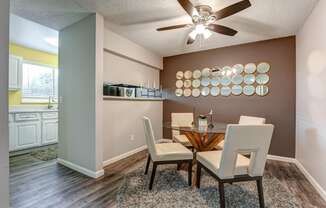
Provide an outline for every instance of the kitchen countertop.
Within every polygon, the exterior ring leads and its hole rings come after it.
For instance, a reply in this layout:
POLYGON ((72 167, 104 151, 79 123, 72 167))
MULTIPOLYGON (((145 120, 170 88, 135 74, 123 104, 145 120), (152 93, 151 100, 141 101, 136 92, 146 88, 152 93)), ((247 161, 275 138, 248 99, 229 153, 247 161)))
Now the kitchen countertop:
POLYGON ((58 110, 57 108, 49 109, 48 110, 47 106, 25 106, 27 107, 23 106, 16 106, 12 107, 9 107, 9 113, 30 113, 34 112, 34 113, 51 112, 58 112, 58 110))

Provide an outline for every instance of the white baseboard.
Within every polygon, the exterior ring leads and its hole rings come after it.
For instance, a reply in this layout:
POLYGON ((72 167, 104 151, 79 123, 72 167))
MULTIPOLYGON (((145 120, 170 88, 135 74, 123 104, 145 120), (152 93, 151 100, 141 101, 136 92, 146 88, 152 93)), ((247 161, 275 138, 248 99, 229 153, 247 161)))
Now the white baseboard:
POLYGON ((103 162, 103 167, 107 166, 118 161, 126 158, 132 155, 142 151, 148 148, 147 147, 145 144, 144 146, 142 146, 133 150, 117 156, 103 162))
POLYGON ((67 161, 63 159, 58 158, 57 160, 59 164, 61 164, 67 167, 83 174, 92 178, 98 178, 104 175, 104 171, 103 169, 99 171, 92 171, 90 170, 75 164, 71 162, 67 161))
POLYGON ((326 192, 313 177, 304 167, 298 160, 294 158, 284 157, 272 155, 268 155, 267 158, 267 159, 279 161, 285 162, 294 163, 303 174, 316 190, 325 201, 326 201, 326 192))

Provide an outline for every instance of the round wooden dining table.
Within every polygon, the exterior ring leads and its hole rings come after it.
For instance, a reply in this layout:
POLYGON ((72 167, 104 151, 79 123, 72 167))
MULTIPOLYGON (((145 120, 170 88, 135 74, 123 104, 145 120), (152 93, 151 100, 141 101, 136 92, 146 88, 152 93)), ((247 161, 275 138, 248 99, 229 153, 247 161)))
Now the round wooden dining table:
POLYGON ((212 127, 199 127, 198 125, 194 125, 190 127, 187 127, 173 126, 171 122, 167 122, 163 125, 165 129, 166 128, 179 131, 181 135, 182 134, 186 136, 197 152, 206 151, 210 151, 216 149, 217 144, 224 140, 225 133, 227 125, 226 123, 217 123, 219 122, 212 123, 212 127))

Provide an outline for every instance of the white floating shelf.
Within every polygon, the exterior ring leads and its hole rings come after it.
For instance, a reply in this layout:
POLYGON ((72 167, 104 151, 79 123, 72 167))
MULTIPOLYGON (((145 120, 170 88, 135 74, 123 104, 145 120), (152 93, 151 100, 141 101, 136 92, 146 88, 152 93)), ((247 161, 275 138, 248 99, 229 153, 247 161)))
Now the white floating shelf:
POLYGON ((112 96, 103 96, 103 100, 120 100, 135 101, 162 101, 165 99, 163 98, 150 98, 140 97, 130 98, 126 97, 112 96))

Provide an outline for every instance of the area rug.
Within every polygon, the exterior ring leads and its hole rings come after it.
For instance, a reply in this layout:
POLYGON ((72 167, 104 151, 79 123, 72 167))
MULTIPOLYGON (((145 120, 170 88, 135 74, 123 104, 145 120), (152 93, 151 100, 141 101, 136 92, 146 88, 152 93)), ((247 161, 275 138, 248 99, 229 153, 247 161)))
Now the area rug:
POLYGON ((57 158, 58 153, 58 149, 57 145, 51 145, 47 147, 42 149, 36 150, 30 153, 31 156, 35 158, 43 161, 47 161, 52 160, 57 158))
MULTIPOLYGON (((201 189, 187 186, 187 171, 177 171, 175 166, 170 165, 158 167, 152 192, 148 190, 150 171, 148 175, 144 175, 144 169, 140 168, 126 175, 117 195, 117 208, 124 208, 138 207, 145 208, 178 208, 182 207, 193 208, 197 207, 204 208, 214 208, 219 207, 218 183, 214 178, 210 176, 202 169, 201 189)), ((299 204, 287 188, 283 186, 279 180, 274 177, 268 176, 264 176, 263 184, 264 188, 265 202, 266 207, 271 208, 301 208, 299 204)), ((236 183, 232 185, 226 184, 225 187, 226 207, 247 208, 254 208, 259 206, 257 191, 255 182, 243 182, 241 183, 236 183)))

